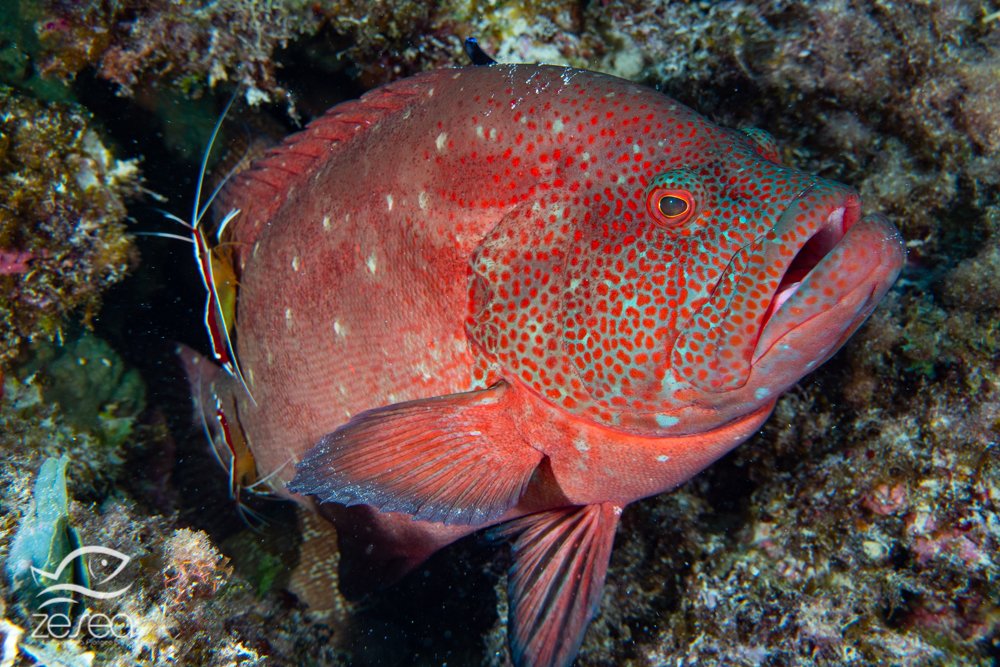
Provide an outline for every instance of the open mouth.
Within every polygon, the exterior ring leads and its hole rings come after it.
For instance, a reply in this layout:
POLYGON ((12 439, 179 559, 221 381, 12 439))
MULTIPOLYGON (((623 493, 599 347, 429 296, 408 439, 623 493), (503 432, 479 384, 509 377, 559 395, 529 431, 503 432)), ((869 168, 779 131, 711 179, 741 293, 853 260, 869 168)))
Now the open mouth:
POLYGON ((860 218, 860 202, 857 197, 850 197, 846 202, 831 211, 821 226, 805 242, 789 264, 775 292, 762 324, 766 324, 772 316, 796 291, 809 274, 840 242, 849 230, 860 218))

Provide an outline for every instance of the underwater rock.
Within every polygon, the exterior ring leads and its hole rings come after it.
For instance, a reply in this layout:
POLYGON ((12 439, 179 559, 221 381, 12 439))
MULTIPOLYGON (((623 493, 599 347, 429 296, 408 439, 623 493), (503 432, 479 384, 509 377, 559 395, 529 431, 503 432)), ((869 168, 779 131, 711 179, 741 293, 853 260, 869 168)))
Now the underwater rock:
POLYGON ((160 0, 144 3, 69 3, 49 0, 29 16, 35 21, 41 48, 41 72, 48 76, 70 79, 89 66, 100 76, 116 84, 121 95, 132 95, 163 80, 195 96, 224 82, 241 86, 250 105, 279 101, 293 92, 279 78, 279 61, 290 45, 297 44, 297 56, 321 71, 353 70, 368 88, 422 70, 456 63, 464 36, 479 35, 505 59, 529 62, 580 62, 578 37, 582 16, 578 3, 563 0, 545 0, 541 2, 485 3, 458 0, 436 3, 402 0, 375 3, 356 0, 339 0, 332 2, 231 0, 183 3, 160 0))
POLYGON ((17 368, 17 374, 21 377, 33 376, 41 384, 43 397, 46 402, 57 404, 68 421, 76 428, 98 434, 109 448, 119 448, 131 434, 136 419, 145 407, 145 386, 137 370, 129 368, 108 343, 86 330, 75 332, 69 330, 61 345, 42 342, 31 347, 31 355, 25 363, 17 368))
POLYGON ((137 192, 139 180, 137 161, 115 159, 100 139, 91 116, 81 107, 55 103, 43 104, 0 85, 0 201, 0 253, 5 269, 0 272, 0 370, 8 366, 27 340, 41 340, 56 337, 67 315, 73 313, 88 322, 99 309, 101 293, 124 276, 132 260, 131 243, 125 233, 125 198, 137 192))
POLYGON ((59 345, 42 341, 31 348, 32 357, 5 379, 4 400, 0 401, 0 451, 5 452, 5 465, 0 471, 14 476, 33 475, 46 456, 68 456, 69 475, 72 494, 78 496, 104 495, 111 483, 122 473, 128 450, 147 446, 154 438, 154 430, 137 423, 145 404, 145 388, 137 372, 127 368, 123 360, 105 343, 89 332, 83 331, 59 345))
POLYGON ((101 76, 117 84, 121 93, 130 95, 137 88, 165 75, 187 92, 214 88, 218 82, 230 81, 244 86, 246 99, 252 104, 270 101, 286 92, 276 81, 273 55, 293 38, 314 32, 320 24, 320 15, 315 4, 302 0, 279 2, 262 2, 239 0, 199 3, 160 1, 144 3, 101 4, 45 2, 44 17, 37 23, 41 45, 47 56, 41 70, 47 75, 71 78, 86 66, 95 66, 101 76))

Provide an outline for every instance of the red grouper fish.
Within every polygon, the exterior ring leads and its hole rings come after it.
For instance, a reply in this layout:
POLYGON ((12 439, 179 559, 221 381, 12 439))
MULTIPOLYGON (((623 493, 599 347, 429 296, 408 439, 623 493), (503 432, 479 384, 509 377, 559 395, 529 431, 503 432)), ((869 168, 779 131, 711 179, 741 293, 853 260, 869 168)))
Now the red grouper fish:
POLYGON ((600 598, 616 526, 625 504, 675 488, 753 434, 769 416, 779 395, 832 356, 867 317, 895 280, 905 258, 899 231, 880 214, 862 216, 855 190, 781 164, 774 142, 765 132, 724 129, 656 91, 612 76, 555 66, 497 65, 424 72, 335 107, 231 182, 221 213, 241 209, 226 231, 239 281, 235 347, 247 388, 229 380, 239 423, 257 466, 283 493, 313 506, 336 524, 341 555, 341 585, 348 595, 390 583, 463 535, 491 526, 512 541, 509 638, 515 664, 545 667, 571 664, 600 598))

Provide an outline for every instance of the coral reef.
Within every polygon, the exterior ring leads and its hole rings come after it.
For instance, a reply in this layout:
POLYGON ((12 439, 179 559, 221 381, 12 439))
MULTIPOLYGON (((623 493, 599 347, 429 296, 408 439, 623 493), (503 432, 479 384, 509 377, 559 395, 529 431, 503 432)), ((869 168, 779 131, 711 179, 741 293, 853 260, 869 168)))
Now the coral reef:
POLYGON ((88 322, 99 308, 101 293, 124 276, 130 262, 130 242, 125 235, 125 198, 138 190, 137 162, 116 160, 104 145, 89 114, 82 108, 54 103, 44 105, 0 85, 0 198, 4 203, 0 210, 0 351, 0 370, 21 350, 24 341, 55 337, 68 313, 77 313, 88 322))
POLYGON ((199 93, 222 82, 240 83, 250 105, 283 99, 290 91, 277 72, 279 53, 297 41, 309 65, 322 71, 354 70, 368 87, 421 70, 447 65, 462 59, 461 40, 468 35, 479 35, 504 58, 553 62, 579 57, 580 45, 574 33, 578 31, 581 15, 578 3, 561 0, 527 3, 507 3, 455 0, 439 4, 405 0, 390 2, 346 0, 318 3, 304 0, 252 1, 242 0, 166 2, 79 3, 49 0, 30 17, 39 28, 41 73, 67 79, 92 66, 100 76, 118 85, 120 93, 131 95, 155 82, 166 81, 189 93, 199 93))
MULTIPOLYGON (((985 4, 968 1, 895 3, 873 0, 678 2, 339 2, 47 2, 20 8, 19 50, 0 44, 3 78, 38 98, 66 97, 49 83, 91 71, 154 112, 149 135, 193 125, 191 107, 163 103, 162 88, 179 97, 225 98, 237 83, 250 103, 305 100, 331 72, 364 88, 426 68, 464 62, 460 38, 472 34, 501 61, 566 62, 645 81, 727 125, 761 127, 776 135, 785 161, 859 187, 867 210, 889 213, 908 239, 909 262, 900 283, 840 355, 782 399, 762 433, 677 492, 629 507, 619 534, 602 606, 577 664, 686 665, 992 664, 1000 653, 1000 445, 1000 19, 985 4)), ((128 615, 138 632, 129 641, 21 643, 42 662, 61 646, 63 664, 296 664, 367 664, 383 659, 457 662, 477 649, 479 638, 453 635, 479 631, 491 664, 505 665, 504 622, 482 605, 503 604, 503 556, 483 555, 478 543, 460 543, 367 609, 352 609, 332 595, 333 613, 307 612, 283 590, 305 585, 291 570, 298 544, 293 520, 258 535, 243 531, 225 501, 199 501, 203 479, 181 476, 165 481, 190 497, 179 515, 127 485, 144 453, 162 442, 164 426, 142 426, 142 386, 107 345, 66 325, 67 315, 97 313, 100 292, 123 276, 131 256, 123 232, 124 199, 137 189, 136 164, 112 158, 87 111, 68 104, 41 103, 6 87, 0 90, 0 168, 5 190, 0 215, 0 366, 8 371, 0 408, 0 559, 28 508, 36 475, 45 458, 68 455, 69 520, 83 543, 106 544, 132 556, 134 592, 106 611, 128 615), (229 514, 226 529, 217 530, 207 517, 229 514), (346 654, 345 618, 353 627, 352 655, 346 654), (14 369, 10 362, 22 351, 33 360, 14 369)), ((27 627, 5 582, 0 585, 0 630, 8 639, 27 627)), ((169 424, 186 454, 203 449, 182 404, 169 424)), ((319 113, 319 101, 298 110, 319 113)))
POLYGON ((247 101, 257 103, 285 93, 276 80, 273 54, 295 37, 316 31, 320 18, 312 3, 301 0, 281 2, 250 2, 239 0, 176 2, 70 3, 57 1, 46 3, 44 16, 39 22, 41 46, 47 55, 40 69, 47 75, 71 77, 88 65, 95 65, 103 77, 117 84, 123 93, 132 93, 138 85, 150 79, 168 77, 186 91, 215 86, 218 82, 232 80, 245 86, 247 101))
POLYGON ((137 418, 144 405, 144 388, 135 372, 126 370, 123 361, 104 343, 87 332, 59 347, 41 344, 35 348, 36 358, 32 365, 19 368, 5 379, 3 400, 0 404, 0 451, 4 452, 4 464, 0 471, 0 480, 24 491, 26 476, 33 476, 44 459, 66 455, 70 460, 70 491, 72 496, 103 497, 121 474, 127 448, 139 446, 152 437, 150 430, 137 427, 137 418), (51 365, 35 367, 39 359, 52 359, 51 365))
MULTIPOLYGON (((178 516, 151 513, 121 491, 109 493, 106 486, 96 489, 91 464, 103 456, 101 474, 112 479, 131 473, 125 457, 106 458, 101 426, 94 433, 73 425, 57 404, 44 402, 35 375, 24 383, 8 376, 5 400, 0 405, 0 451, 5 455, 0 477, 5 492, 0 498, 0 559, 12 577, 0 577, 1 629, 12 641, 4 645, 3 659, 15 666, 16 651, 43 664, 80 665, 262 665, 265 655, 281 664, 298 664, 307 656, 319 656, 325 665, 339 663, 334 617, 319 613, 307 614, 278 594, 263 596, 262 582, 252 585, 234 569, 207 533, 179 525, 178 516), (19 564, 24 553, 36 565, 51 570, 70 549, 63 539, 58 549, 47 548, 70 529, 73 544, 111 548, 127 558, 119 574, 115 558, 85 562, 91 589, 127 588, 124 593, 107 600, 78 599, 74 610, 49 611, 49 622, 42 623, 31 605, 34 589, 29 586, 17 596, 11 586, 24 587, 26 566, 19 564), (55 458, 42 466, 43 458, 62 454, 54 472, 55 458), (68 473, 52 477, 68 463, 68 473)), ((241 559, 253 559, 271 580, 290 567, 287 560, 277 563, 256 542, 240 544, 241 559)), ((158 444, 151 427, 134 424, 129 446, 134 452, 158 444)), ((121 433, 120 423, 104 430, 121 433)), ((88 582, 85 574, 73 583, 88 582)))

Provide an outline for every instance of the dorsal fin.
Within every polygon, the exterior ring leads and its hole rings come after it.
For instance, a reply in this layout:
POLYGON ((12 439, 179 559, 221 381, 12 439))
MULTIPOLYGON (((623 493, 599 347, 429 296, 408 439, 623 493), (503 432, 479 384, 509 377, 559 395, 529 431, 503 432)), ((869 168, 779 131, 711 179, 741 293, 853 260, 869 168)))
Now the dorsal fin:
POLYGON ((284 139, 280 144, 269 150, 247 170, 241 173, 228 184, 220 195, 216 207, 216 216, 221 217, 233 209, 241 209, 239 228, 234 237, 240 244, 250 244, 255 240, 258 224, 269 220, 282 204, 289 187, 315 170, 329 154, 333 145, 353 139, 360 132, 408 106, 414 98, 425 93, 437 78, 453 75, 453 71, 437 70, 424 73, 374 89, 357 99, 338 104, 308 124, 305 129, 284 139))
POLYGON ((487 54, 480 46, 477 39, 473 37, 469 37, 465 41, 464 45, 465 51, 471 63, 475 66, 491 66, 497 64, 497 61, 487 54))

